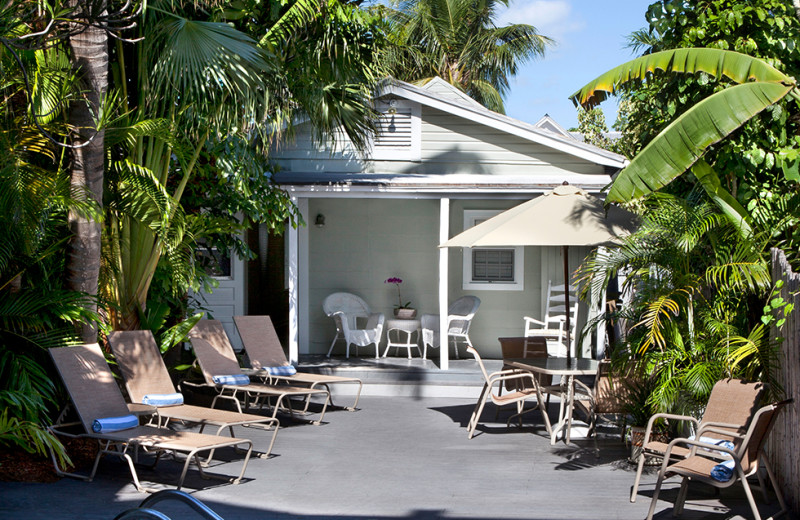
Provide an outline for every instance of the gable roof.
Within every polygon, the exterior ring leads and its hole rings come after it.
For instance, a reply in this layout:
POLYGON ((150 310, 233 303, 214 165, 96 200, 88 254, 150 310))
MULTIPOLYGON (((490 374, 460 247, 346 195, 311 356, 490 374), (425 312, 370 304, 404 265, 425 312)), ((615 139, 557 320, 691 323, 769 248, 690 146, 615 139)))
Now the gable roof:
POLYGON ((443 80, 431 80, 426 84, 427 88, 417 86, 388 77, 379 86, 376 98, 392 95, 404 98, 466 119, 502 131, 510 133, 527 140, 610 168, 621 169, 627 165, 627 159, 620 155, 577 140, 561 132, 523 122, 487 109, 470 98, 465 100, 466 95, 443 80))
POLYGON ((455 102, 473 106, 477 108, 484 108, 481 104, 456 87, 445 81, 441 77, 435 76, 419 87, 429 92, 433 95, 437 95, 445 99, 449 99, 455 102))
POLYGON ((565 137, 575 138, 575 135, 567 130, 547 114, 545 114, 538 122, 534 124, 534 127, 556 133, 565 137))

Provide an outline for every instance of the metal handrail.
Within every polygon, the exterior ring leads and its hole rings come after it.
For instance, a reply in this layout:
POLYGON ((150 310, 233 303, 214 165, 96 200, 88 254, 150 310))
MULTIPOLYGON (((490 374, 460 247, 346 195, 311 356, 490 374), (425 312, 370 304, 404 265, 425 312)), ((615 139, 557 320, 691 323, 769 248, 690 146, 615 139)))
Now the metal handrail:
POLYGON ((147 520, 151 519, 160 520, 171 520, 168 516, 152 508, 155 504, 168 500, 175 500, 184 503, 194 510, 203 518, 207 520, 225 520, 200 501, 192 496, 184 492, 176 490, 162 490, 148 497, 136 508, 130 509, 116 516, 114 520, 135 520, 140 519, 147 520))

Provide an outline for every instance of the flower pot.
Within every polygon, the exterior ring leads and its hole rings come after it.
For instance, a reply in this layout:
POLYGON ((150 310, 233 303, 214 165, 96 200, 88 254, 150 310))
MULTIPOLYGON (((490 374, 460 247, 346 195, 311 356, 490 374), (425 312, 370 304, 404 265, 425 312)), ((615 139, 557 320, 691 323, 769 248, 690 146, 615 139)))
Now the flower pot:
MULTIPOLYGON (((630 446, 631 450, 629 462, 634 464, 638 464, 639 458, 642 452, 646 427, 632 426, 629 428, 630 442, 630 446)), ((650 441, 669 442, 668 434, 662 432, 651 432, 650 441)), ((652 466, 659 465, 663 459, 651 456, 645 456, 645 466, 652 466)))
POLYGON ((394 313, 395 317, 399 319, 414 319, 417 313, 417 310, 412 308, 395 308, 394 313))

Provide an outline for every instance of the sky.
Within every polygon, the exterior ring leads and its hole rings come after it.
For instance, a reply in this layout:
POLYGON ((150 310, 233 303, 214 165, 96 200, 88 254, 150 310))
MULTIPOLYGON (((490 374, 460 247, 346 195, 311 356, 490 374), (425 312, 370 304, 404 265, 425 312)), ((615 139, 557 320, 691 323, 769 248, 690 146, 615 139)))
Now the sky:
MULTIPOLYGON (((635 57, 627 46, 626 36, 635 30, 646 28, 645 13, 652 0, 510 0, 509 8, 498 14, 497 26, 515 23, 535 25, 539 33, 556 40, 556 44, 547 49, 544 57, 526 63, 511 82, 510 91, 504 100, 507 115, 529 123, 535 123, 547 113, 566 129, 577 126, 576 110, 568 97, 597 76, 635 57)), ((617 100, 609 99, 600 105, 605 114, 609 129, 616 118, 617 100)))

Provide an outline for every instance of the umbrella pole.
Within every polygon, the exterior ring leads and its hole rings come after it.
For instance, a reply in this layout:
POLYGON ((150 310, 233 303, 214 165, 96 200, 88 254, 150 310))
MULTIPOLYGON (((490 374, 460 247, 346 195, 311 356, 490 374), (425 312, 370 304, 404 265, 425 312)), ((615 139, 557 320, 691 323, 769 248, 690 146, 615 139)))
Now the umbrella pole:
POLYGON ((567 359, 568 365, 572 365, 572 360, 570 326, 570 312, 569 299, 570 285, 568 261, 568 246, 562 244, 563 267, 564 271, 565 289, 564 293, 565 301, 565 315, 566 337, 567 359))

